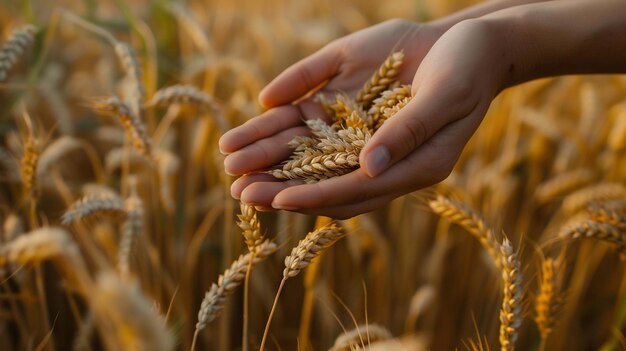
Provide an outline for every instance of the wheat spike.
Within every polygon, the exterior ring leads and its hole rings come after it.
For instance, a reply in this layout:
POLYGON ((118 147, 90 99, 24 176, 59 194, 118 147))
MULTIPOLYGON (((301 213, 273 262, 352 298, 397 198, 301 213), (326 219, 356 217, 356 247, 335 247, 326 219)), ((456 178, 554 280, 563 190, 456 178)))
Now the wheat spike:
POLYGON ((45 174, 53 164, 57 163, 63 156, 74 150, 81 148, 81 142, 76 138, 69 136, 62 136, 47 146, 41 154, 37 167, 37 173, 39 177, 45 174))
POLYGON ((142 233, 144 225, 144 209, 143 202, 137 192, 135 179, 132 181, 131 194, 126 200, 124 205, 127 216, 125 223, 123 225, 121 237, 118 252, 118 268, 122 276, 128 276, 130 272, 130 259, 133 243, 138 236, 142 233))
POLYGON ((372 107, 368 111, 368 115, 372 118, 375 129, 378 129, 383 122, 379 122, 379 120, 384 114, 385 110, 392 108, 404 99, 411 97, 411 85, 402 85, 398 87, 391 90, 387 90, 382 92, 380 97, 374 100, 372 107))
POLYGON ((601 222, 609 223, 621 229, 626 230, 626 213, 617 210, 609 209, 604 207, 600 204, 593 204, 589 206, 589 210, 591 214, 592 219, 601 222))
POLYGON ((317 145, 318 141, 317 139, 311 137, 301 136, 295 136, 293 139, 288 142, 288 146, 293 149, 295 153, 303 151, 307 149, 313 148, 317 145))
POLYGON ((67 210, 62 217, 62 224, 68 225, 78 220, 85 219, 94 216, 106 215, 115 218, 124 218, 126 214, 123 202, 118 195, 112 192, 92 192, 94 193, 89 193, 71 205, 70 209, 67 210))
POLYGON ((476 238, 491 257, 494 263, 498 268, 502 269, 502 264, 499 252, 499 245, 495 237, 494 231, 477 212, 467 205, 461 202, 439 195, 435 200, 429 202, 429 205, 434 212, 450 221, 462 226, 476 238))
POLYGON ((187 104, 204 111, 214 111, 219 109, 219 108, 213 98, 196 87, 188 85, 174 85, 158 90, 154 95, 147 105, 166 106, 173 104, 187 104))
POLYGON ((399 110, 403 108, 410 102, 411 98, 412 97, 406 97, 397 102, 394 106, 387 108, 384 109, 382 114, 379 117, 375 126, 375 130, 378 130, 387 120, 395 115, 399 110))
POLYGON ((240 203, 241 214, 237 215, 239 220, 237 223, 241 229, 244 240, 250 252, 255 254, 257 246, 261 244, 265 239, 261 232, 260 224, 258 220, 256 211, 254 206, 240 203))
POLYGON ((7 77, 9 71, 18 59, 23 53, 26 47, 33 41, 35 33, 37 32, 37 28, 31 25, 27 25, 14 30, 13 32, 7 41, 5 42, 0 50, 0 82, 4 81, 7 77))
POLYGON ((538 186, 535 192, 535 198, 538 203, 546 203, 582 187, 592 184, 596 177, 595 171, 585 168, 570 171, 556 176, 550 179, 538 186))
POLYGON ((282 169, 276 169, 267 172, 278 179, 303 179, 305 182, 312 183, 349 173, 358 167, 358 154, 351 152, 335 152, 327 155, 324 151, 311 150, 307 150, 301 153, 296 154, 294 158, 283 165, 282 169))
POLYGON ((67 257, 72 259, 80 256, 79 249, 66 231, 60 228, 52 227, 43 227, 27 233, 19 235, 17 238, 0 248, 0 266, 4 265, 8 263, 20 265, 43 262, 45 260, 50 260, 67 257))
POLYGON ((142 292, 137 282, 129 280, 121 280, 114 272, 106 272, 99 275, 96 286, 87 297, 93 313, 93 317, 101 335, 107 335, 103 340, 106 349, 115 350, 148 350, 161 351, 174 350, 174 339, 172 334, 168 329, 163 318, 154 307, 152 302, 142 292))
POLYGON ((362 121, 362 122, 368 130, 372 125, 372 119, 355 100, 350 98, 344 94, 337 94, 335 102, 330 105, 330 115, 333 122, 332 126, 336 129, 346 126, 347 120, 352 116, 353 116, 362 121))
POLYGON ((40 149, 39 144, 36 139, 29 135, 23 147, 23 155, 20 166, 21 176, 24 189, 24 193, 26 197, 36 195, 37 177, 36 170, 40 155, 40 149))
POLYGON ((145 166, 149 165, 148 159, 134 149, 131 149, 120 147, 111 150, 106 154, 105 159, 105 168, 106 172, 110 174, 121 168, 125 162, 132 166, 145 166))
POLYGON ((308 233, 304 239, 302 239, 296 247, 292 249, 291 254, 285 258, 285 268, 283 274, 284 279, 290 278, 297 275, 310 264, 313 259, 320 255, 323 250, 333 245, 338 240, 342 238, 345 234, 342 229, 333 223, 308 233))
POLYGON ((510 351, 514 349, 514 345, 518 335, 518 331, 522 321, 522 277, 520 269, 520 263, 517 254, 513 249, 509 240, 505 237, 500 248, 500 253, 502 257, 502 276, 504 288, 504 294, 500 314, 500 331, 499 338, 502 351, 510 351))
POLYGON ((570 194, 563 200, 562 207, 562 211, 567 215, 571 215, 585 208, 589 204, 595 202, 602 201, 623 199, 626 198, 626 186, 620 183, 600 183, 594 185, 588 186, 580 189, 570 194))
POLYGON ((622 226, 617 226, 608 222, 602 222, 592 219, 588 219, 576 224, 568 225, 562 228, 559 233, 560 238, 573 239, 590 238, 608 242, 614 244, 619 251, 626 254, 626 229, 622 226))
POLYGON ((222 309, 227 297, 233 293, 238 286, 242 284, 251 258, 254 257, 252 264, 253 266, 264 260, 276 250, 276 245, 268 239, 257 246, 255 254, 249 253, 242 255, 227 268, 222 275, 219 276, 218 281, 211 286, 210 290, 206 292, 201 304, 198 314, 198 321, 196 325, 196 332, 201 330, 210 322, 217 318, 222 309))
POLYGON ((403 51, 395 52, 390 55, 373 75, 368 82, 366 82, 362 89, 357 93, 356 102, 362 106, 365 110, 369 109, 371 103, 380 93, 388 88, 394 82, 398 75, 404 56, 403 51))
POLYGON ((141 67, 132 47, 126 43, 120 42, 116 42, 114 45, 114 49, 130 82, 132 83, 131 96, 128 97, 130 101, 130 107, 134 115, 138 117, 141 113, 141 108, 142 102, 145 96, 145 89, 143 84, 141 67))
POLYGON ((337 337, 333 346, 328 351, 353 351, 357 349, 362 349, 367 350, 371 344, 380 341, 392 339, 391 333, 385 328, 376 324, 370 324, 366 325, 360 325, 353 329, 348 331, 346 331, 337 337))
POLYGON ((560 290, 558 275, 560 270, 558 262, 551 258, 546 258, 542 261, 541 270, 541 277, 539 287, 539 293, 535 301, 535 314, 534 319, 539 329, 542 339, 546 340, 559 320, 558 316, 564 304, 564 298, 560 290))
POLYGON ((105 100, 99 101, 94 104, 94 109, 98 112, 115 116, 119 119, 127 133, 131 139, 134 147, 140 154, 149 156, 151 152, 151 141, 147 133, 145 126, 138 116, 125 102, 116 97, 112 97, 105 100))

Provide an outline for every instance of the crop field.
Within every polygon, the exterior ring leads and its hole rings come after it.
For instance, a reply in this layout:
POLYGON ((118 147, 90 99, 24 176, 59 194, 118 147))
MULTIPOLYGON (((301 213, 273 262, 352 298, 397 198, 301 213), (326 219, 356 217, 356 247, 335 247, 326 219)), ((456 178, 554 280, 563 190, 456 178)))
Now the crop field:
MULTIPOLYGON (((396 199, 381 209, 342 221, 296 213, 259 211, 230 197, 230 186, 236 178, 226 175, 217 142, 223 133, 263 112, 256 98, 262 87, 284 69, 341 36, 394 17, 424 22, 475 3, 462 0, 333 1, 241 0, 102 0, 5 0, 0 3, 0 350, 459 350, 626 350, 626 75, 567 76, 537 80, 506 90, 493 102, 484 121, 466 147, 450 177, 439 184, 396 199)), ((314 136, 293 140, 294 156, 269 173, 278 178, 300 178, 314 183, 357 169, 359 152, 376 129, 411 99, 410 88, 393 81, 404 60, 402 52, 392 52, 356 97, 339 93, 334 100, 317 99, 334 123, 308 122, 314 136)))

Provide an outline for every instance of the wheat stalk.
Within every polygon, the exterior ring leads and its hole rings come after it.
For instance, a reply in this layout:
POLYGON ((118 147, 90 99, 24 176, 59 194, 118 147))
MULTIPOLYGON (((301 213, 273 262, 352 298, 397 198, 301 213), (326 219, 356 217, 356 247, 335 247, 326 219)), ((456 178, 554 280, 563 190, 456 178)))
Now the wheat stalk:
POLYGON ((0 82, 5 80, 9 71, 18 59, 23 53, 26 47, 32 42, 37 31, 37 27, 30 25, 26 25, 13 31, 9 39, 5 42, 0 50, 0 82))
POLYGON ((498 268, 502 269, 501 257, 499 251, 499 245, 495 237, 494 231, 478 213, 467 204, 438 195, 436 199, 429 202, 430 208, 436 213, 452 222, 461 226, 476 238, 491 257, 494 263, 498 268))
POLYGON ((127 103, 116 97, 111 97, 105 100, 97 101, 94 105, 95 110, 100 113, 112 115, 117 117, 130 137, 134 147, 140 154, 149 156, 151 151, 151 141, 147 133, 145 125, 134 111, 129 107, 127 103))
POLYGON ((504 288, 504 294, 500 314, 500 331, 499 338, 502 351, 510 351, 514 349, 514 345, 518 335, 518 331, 522 321, 522 306, 521 302, 522 294, 522 277, 520 269, 520 263, 517 254, 513 249, 509 240, 504 237, 500 250, 502 265, 502 276, 504 288))
POLYGON ((369 109, 371 103, 380 93, 388 88, 394 82, 398 75, 404 56, 403 51, 395 52, 390 55, 357 94, 356 102, 362 106, 365 110, 369 109))

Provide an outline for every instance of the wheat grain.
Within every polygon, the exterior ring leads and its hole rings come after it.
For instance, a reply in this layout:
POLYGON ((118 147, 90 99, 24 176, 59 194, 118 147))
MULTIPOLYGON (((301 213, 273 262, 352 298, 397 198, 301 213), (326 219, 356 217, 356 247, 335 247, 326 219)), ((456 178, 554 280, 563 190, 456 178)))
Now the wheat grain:
POLYGON ((402 101, 411 97, 411 85, 402 85, 391 90, 383 91, 380 97, 374 100, 372 107, 368 110, 368 114, 373 120, 374 129, 378 129, 385 121, 380 121, 381 117, 386 120, 385 111, 395 106, 402 101))
POLYGON ((379 117, 375 126, 375 130, 377 130, 390 118, 394 116, 397 112, 403 108, 411 101, 411 97, 406 97, 397 102, 394 106, 387 108, 384 109, 382 114, 379 117))
POLYGON ((202 301, 198 314, 198 321, 196 325, 196 333, 205 328, 206 324, 216 319, 223 308, 227 297, 233 293, 238 286, 242 284, 251 258, 254 257, 252 264, 253 266, 264 260, 276 250, 276 245, 269 240, 266 240, 257 246, 255 254, 248 253, 244 255, 240 255, 238 259, 233 262, 230 267, 225 270, 223 274, 219 276, 218 281, 211 286, 210 290, 206 292, 205 296, 202 301))
POLYGON ((18 59, 23 53, 27 46, 32 42, 37 31, 36 27, 31 25, 27 25, 14 30, 13 32, 7 41, 5 42, 0 50, 0 82, 5 80, 9 71, 18 59))
POLYGON ((362 106, 365 110, 369 109, 371 103, 380 93, 388 88, 394 82, 398 75, 404 56, 403 51, 395 52, 390 55, 373 75, 368 82, 366 82, 362 89, 357 93, 356 102, 362 106))
POLYGON ((501 246, 500 250, 502 265, 502 276, 504 288, 504 293, 500 315, 500 331, 499 338, 502 351, 509 351, 514 349, 514 345, 518 336, 518 332, 522 322, 522 277, 520 269, 520 263, 517 254, 513 249, 509 240, 505 237, 501 246))
POLYGON ((493 262, 498 268, 502 268, 501 257, 499 253, 499 245, 495 237, 494 231, 476 211, 464 203, 439 195, 436 199, 429 202, 430 208, 439 215, 461 226, 475 237, 492 258, 493 262))

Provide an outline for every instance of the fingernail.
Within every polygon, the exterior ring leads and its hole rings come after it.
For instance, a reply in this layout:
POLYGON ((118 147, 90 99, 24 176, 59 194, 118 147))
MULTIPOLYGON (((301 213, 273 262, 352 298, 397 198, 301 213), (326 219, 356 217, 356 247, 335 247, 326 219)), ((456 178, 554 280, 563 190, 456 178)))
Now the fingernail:
POLYGON ((299 208, 295 206, 285 205, 278 204, 274 202, 273 201, 271 205, 274 209, 278 210, 295 211, 299 209, 299 208))
POLYGON ((387 147, 383 145, 380 145, 367 155, 365 161, 365 169, 370 177, 374 177, 379 174, 383 172, 387 167, 391 159, 390 153, 387 147))

